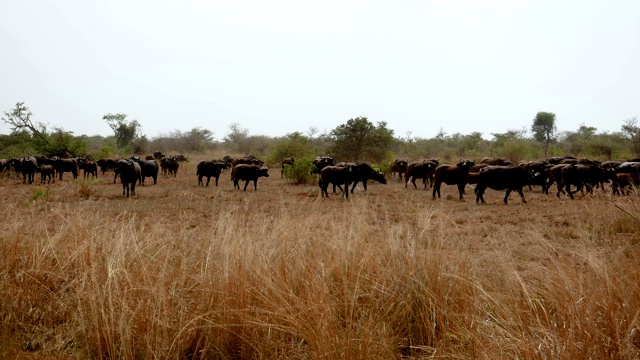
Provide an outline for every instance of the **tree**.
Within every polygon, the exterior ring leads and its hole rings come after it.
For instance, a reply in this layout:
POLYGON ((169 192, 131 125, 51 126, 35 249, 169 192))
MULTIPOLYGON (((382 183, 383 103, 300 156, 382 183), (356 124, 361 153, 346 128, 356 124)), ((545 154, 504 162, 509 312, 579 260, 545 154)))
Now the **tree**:
POLYGON ((376 127, 365 117, 356 117, 348 120, 346 124, 340 125, 331 131, 331 135, 334 141, 333 152, 336 157, 350 161, 371 160, 377 162, 384 160, 390 148, 394 141, 393 130, 387 129, 387 125, 385 121, 379 122, 376 127))
POLYGON ((245 128, 241 128, 238 123, 234 123, 229 125, 230 133, 223 139, 227 143, 231 143, 237 152, 243 154, 247 154, 251 151, 248 145, 249 130, 245 128))
POLYGON ((284 138, 277 139, 270 152, 267 162, 271 164, 279 164, 283 159, 291 157, 297 158, 301 158, 305 157, 312 158, 315 152, 310 138, 299 132, 288 133, 284 138))
POLYGON ((638 121, 636 117, 625 120, 622 126, 622 133, 625 139, 629 141, 633 148, 634 153, 636 156, 640 155, 640 128, 638 125, 638 121))
POLYGON ((9 112, 4 112, 6 118, 2 117, 2 121, 9 125, 14 133, 26 130, 32 134, 32 136, 38 138, 44 142, 48 142, 47 137, 47 130, 45 125, 41 123, 34 123, 31 119, 32 113, 24 104, 24 102, 18 102, 15 108, 10 110, 9 112))
POLYGON ((120 149, 130 144, 135 139, 139 137, 140 123, 136 120, 126 120, 127 114, 112 114, 110 113, 103 116, 103 120, 109 125, 114 132, 117 146, 120 149))
POLYGON ((48 131, 46 125, 42 123, 34 123, 32 119, 32 113, 24 104, 24 102, 18 102, 15 108, 5 114, 2 120, 10 126, 12 130, 12 134, 22 134, 21 137, 26 133, 30 134, 29 140, 20 147, 24 153, 33 153, 35 152, 50 156, 70 157, 81 155, 85 155, 87 150, 87 142, 82 138, 73 136, 73 132, 67 131, 61 128, 55 127, 52 132, 48 131))
POLYGON ((532 123, 531 130, 535 139, 543 145, 544 152, 544 156, 547 157, 548 148, 551 142, 555 140, 556 127, 555 120, 555 114, 548 112, 538 112, 533 120, 533 125, 532 123))

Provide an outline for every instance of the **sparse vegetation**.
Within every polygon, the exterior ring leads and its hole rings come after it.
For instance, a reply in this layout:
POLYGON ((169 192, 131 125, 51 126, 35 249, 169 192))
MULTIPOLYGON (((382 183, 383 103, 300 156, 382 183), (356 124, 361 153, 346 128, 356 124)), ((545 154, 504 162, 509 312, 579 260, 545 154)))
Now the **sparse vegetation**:
POLYGON ((302 157, 300 158, 296 158, 294 163, 291 165, 285 164, 283 170, 283 176, 290 181, 295 184, 308 184, 315 183, 317 176, 311 173, 312 170, 317 169, 313 163, 313 159, 306 157, 302 157))
POLYGON ((443 187, 443 195, 454 194, 453 200, 431 200, 429 191, 405 189, 401 182, 371 183, 366 193, 357 189, 349 201, 311 197, 272 172, 257 193, 233 191, 228 181, 221 181, 219 188, 198 187, 194 167, 202 158, 195 158, 177 177, 161 176, 157 185, 138 186, 136 200, 121 197, 121 186, 110 181, 90 183, 92 201, 79 201, 78 188, 70 180, 52 183, 46 207, 24 205, 34 193, 33 186, 22 185, 20 179, 6 177, 0 180, 4 196, 0 212, 3 222, 0 251, 0 358, 437 358, 533 358, 544 359, 613 358, 632 359, 640 357, 640 227, 636 195, 615 198, 601 191, 570 201, 527 191, 528 204, 501 205, 502 192, 490 191, 485 196, 490 205, 478 206, 469 200, 458 202, 456 187, 443 187))

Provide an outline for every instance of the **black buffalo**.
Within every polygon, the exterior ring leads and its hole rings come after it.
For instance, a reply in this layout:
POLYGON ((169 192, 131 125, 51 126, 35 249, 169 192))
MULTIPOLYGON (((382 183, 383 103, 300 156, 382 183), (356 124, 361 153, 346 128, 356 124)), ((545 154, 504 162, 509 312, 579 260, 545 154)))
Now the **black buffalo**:
POLYGON ((66 172, 70 172, 73 176, 74 180, 78 178, 78 172, 79 168, 78 166, 78 162, 76 158, 63 159, 56 157, 52 158, 52 163, 60 180, 62 180, 63 174, 66 172))
POLYGON ((259 177, 269 177, 268 171, 268 167, 257 165, 243 164, 239 164, 234 166, 231 172, 231 179, 234 184, 234 188, 240 188, 239 183, 240 179, 245 181, 244 191, 246 191, 249 182, 253 180, 254 186, 254 190, 258 191, 257 190, 257 182, 259 177))
POLYGON ((576 159, 575 157, 571 156, 558 156, 554 157, 551 157, 544 160, 546 162, 553 165, 557 165, 559 164, 563 161, 567 159, 576 159))
POLYGON ((561 192, 564 192, 562 185, 562 170, 571 164, 557 164, 553 165, 546 169, 546 171, 548 174, 548 179, 547 184, 545 189, 545 193, 548 194, 548 189, 552 186, 554 182, 557 184, 557 197, 559 197, 561 192))
POLYGON ((210 178, 213 177, 215 178, 215 185, 217 188, 220 174, 226 165, 224 162, 212 161, 201 161, 197 166, 196 174, 198 178, 198 185, 204 185, 202 178, 205 177, 207 178, 206 186, 209 186, 210 178))
POLYGON ((532 173, 521 167, 515 166, 488 166, 481 169, 478 173, 475 179, 477 185, 475 189, 476 199, 476 203, 480 202, 485 203, 483 195, 486 189, 490 188, 494 190, 506 190, 504 200, 507 205, 509 196, 512 191, 516 191, 521 197, 523 203, 526 203, 522 188, 530 183, 532 178, 532 173))
POLYGON ((115 171, 117 162, 118 160, 110 158, 106 159, 99 159, 96 163, 100 168, 101 171, 103 175, 108 171, 115 171))
POLYGON ((41 184, 47 183, 47 179, 49 184, 53 181, 55 182, 55 170, 53 166, 51 165, 44 165, 44 164, 39 166, 39 171, 41 175, 41 184))
POLYGON ((340 188, 342 193, 348 199, 349 191, 349 186, 358 176, 354 170, 354 165, 346 165, 344 166, 325 166, 320 171, 320 178, 318 184, 320 188, 322 197, 326 196, 328 198, 327 187, 331 184, 340 188))
POLYGON ((406 159, 395 159, 391 167, 391 174, 393 178, 394 173, 397 173, 401 181, 402 179, 404 174, 406 173, 408 165, 408 160, 406 159))
MULTIPOLYGON (((414 162, 408 165, 405 174, 405 188, 409 187, 408 186, 408 182, 411 181, 411 182, 417 190, 416 180, 421 178, 425 189, 427 188, 427 179, 432 179, 437 165, 433 162, 428 160, 424 160, 421 162, 414 162)), ((432 185, 432 181, 430 181, 430 186, 432 185)))
POLYGON ((127 198, 131 195, 135 195, 135 191, 136 183, 140 180, 141 174, 141 169, 140 165, 135 161, 130 159, 128 160, 118 160, 116 167, 116 173, 120 175, 121 182, 123 186, 123 197, 126 193, 127 198))
POLYGON ((640 178, 636 174, 628 173, 616 173, 616 181, 613 181, 612 187, 612 191, 614 195, 628 195, 635 188, 636 184, 640 184, 640 178))
POLYGON ((334 166, 336 165, 336 161, 332 157, 326 156, 316 156, 312 162, 316 168, 311 172, 319 174, 322 169, 327 166, 334 166))
POLYGON ((138 157, 133 157, 130 159, 136 161, 140 165, 141 169, 141 175, 139 180, 139 184, 144 185, 145 177, 152 177, 154 181, 154 185, 157 184, 157 177, 159 169, 159 163, 155 160, 142 160, 138 157))
POLYGON ((35 157, 31 156, 27 156, 29 157, 24 157, 20 163, 21 172, 23 176, 23 183, 27 183, 27 179, 29 184, 32 184, 34 180, 35 174, 38 169, 37 161, 35 157))
POLYGON ((351 188, 351 194, 359 182, 362 182, 365 192, 367 189, 367 184, 368 180, 373 180, 378 182, 382 184, 386 184, 386 180, 382 172, 374 170, 369 164, 362 162, 358 162, 354 163, 340 163, 335 166, 343 166, 343 167, 348 165, 352 166, 353 176, 353 184, 351 188))
POLYGON ((497 157, 485 157, 479 161, 479 164, 495 165, 500 166, 505 166, 512 165, 512 162, 503 158, 497 157))
POLYGON ((83 170, 83 176, 85 179, 89 176, 87 175, 91 175, 95 178, 99 177, 98 176, 98 166, 96 162, 90 161, 84 161, 78 164, 79 168, 83 170))
POLYGON ((157 160, 159 160, 165 157, 167 155, 160 151, 156 151, 154 152, 153 153, 153 158, 157 160))
POLYGON ((457 185, 459 192, 459 197, 461 201, 463 199, 464 189, 465 185, 466 185, 470 167, 474 165, 474 161, 466 160, 460 160, 460 162, 455 165, 442 165, 437 167, 435 171, 435 181, 433 193, 433 198, 435 198, 437 193, 438 198, 441 198, 440 188, 442 183, 449 185, 457 185))
POLYGON ((253 155, 248 155, 243 157, 234 159, 232 161, 231 167, 232 169, 237 165, 241 164, 250 165, 264 166, 264 162, 253 155))
POLYGON ((160 166, 162 170, 163 175, 172 175, 175 177, 177 176, 177 172, 180 166, 180 164, 176 158, 172 157, 163 157, 160 161, 160 166))
POLYGON ((563 187, 573 201, 574 197, 573 194, 581 190, 584 186, 590 194, 592 192, 594 187, 601 183, 607 183, 611 181, 618 181, 615 171, 611 169, 602 169, 597 166, 581 164, 571 164, 561 170, 562 174, 562 182, 559 186, 559 189, 563 187), (576 186, 577 190, 572 192, 569 187, 572 186, 576 186))

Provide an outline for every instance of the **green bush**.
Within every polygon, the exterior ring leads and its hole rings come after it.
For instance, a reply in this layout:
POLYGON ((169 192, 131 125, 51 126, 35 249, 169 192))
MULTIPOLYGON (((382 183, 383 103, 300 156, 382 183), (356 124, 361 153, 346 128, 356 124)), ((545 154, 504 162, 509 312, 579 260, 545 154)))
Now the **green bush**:
POLYGON ((291 183, 298 184, 302 184, 315 183, 315 175, 311 174, 311 171, 316 168, 313 163, 311 158, 307 157, 302 157, 300 158, 296 158, 293 165, 284 165, 283 170, 283 174, 284 178, 288 179, 291 183))

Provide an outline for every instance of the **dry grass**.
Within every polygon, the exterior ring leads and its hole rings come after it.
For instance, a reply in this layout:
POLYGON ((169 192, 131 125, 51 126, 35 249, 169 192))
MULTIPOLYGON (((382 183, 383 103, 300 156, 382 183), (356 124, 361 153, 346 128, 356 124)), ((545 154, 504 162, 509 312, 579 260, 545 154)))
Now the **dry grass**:
POLYGON ((2 193, 0 247, 0 358, 363 358, 531 358, 535 359, 632 358, 640 357, 640 227, 636 197, 616 198, 600 193, 572 201, 525 191, 528 205, 512 195, 511 205, 501 205, 502 194, 491 190, 485 196, 490 205, 476 206, 469 190, 466 201, 458 202, 455 187, 444 186, 443 199, 432 201, 430 191, 408 189, 395 180, 386 185, 372 184, 366 194, 360 186, 347 202, 336 195, 324 200, 315 186, 289 186, 274 169, 270 178, 260 178, 257 191, 233 191, 228 172, 221 175, 219 188, 197 187, 194 160, 174 178, 161 176, 156 186, 139 186, 133 199, 122 198, 122 188, 108 175, 95 182, 65 180, 48 186, 26 185, 11 177, 0 179, 2 193))

